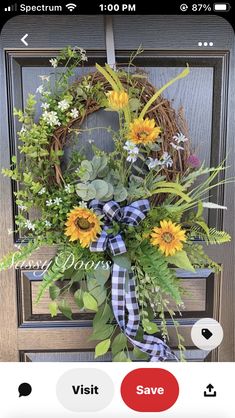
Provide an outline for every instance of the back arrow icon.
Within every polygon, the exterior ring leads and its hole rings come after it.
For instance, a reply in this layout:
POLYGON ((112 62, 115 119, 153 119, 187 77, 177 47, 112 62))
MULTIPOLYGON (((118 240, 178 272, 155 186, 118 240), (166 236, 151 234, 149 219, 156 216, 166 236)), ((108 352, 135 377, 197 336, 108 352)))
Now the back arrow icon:
POLYGON ((28 45, 28 44, 25 39, 28 37, 28 34, 26 34, 21 38, 21 42, 25 44, 27 47, 28 45))

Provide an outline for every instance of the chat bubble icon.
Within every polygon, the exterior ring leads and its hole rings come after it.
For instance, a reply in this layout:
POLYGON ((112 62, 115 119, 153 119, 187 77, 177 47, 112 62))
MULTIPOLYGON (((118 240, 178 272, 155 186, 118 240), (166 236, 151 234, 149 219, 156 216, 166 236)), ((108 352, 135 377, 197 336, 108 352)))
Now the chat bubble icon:
POLYGON ((29 396, 31 394, 32 390, 32 388, 30 384, 28 383, 23 383, 18 387, 19 397, 25 396, 29 396))

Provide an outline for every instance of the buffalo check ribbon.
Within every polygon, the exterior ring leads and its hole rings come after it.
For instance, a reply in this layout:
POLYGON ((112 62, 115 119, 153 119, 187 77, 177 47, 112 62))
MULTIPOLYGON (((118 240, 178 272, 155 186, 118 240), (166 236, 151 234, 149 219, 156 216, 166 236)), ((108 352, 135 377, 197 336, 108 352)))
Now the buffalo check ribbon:
MULTIPOLYGON (((112 268, 112 305, 115 318, 120 327, 131 343, 150 356, 150 361, 177 361, 178 359, 165 342, 153 335, 144 334, 141 342, 135 339, 140 325, 140 318, 139 307, 136 296, 135 287, 135 280, 133 272, 128 270, 114 262, 112 268)), ((97 241, 91 243, 90 247, 90 251, 95 252, 102 252, 109 249, 114 256, 122 254, 127 251, 124 241, 120 233, 115 235, 109 232, 109 226, 112 221, 120 222, 129 225, 134 226, 138 225, 140 221, 144 219, 150 208, 148 199, 144 199, 133 202, 130 206, 121 207, 116 201, 110 201, 106 203, 96 200, 92 200, 88 206, 98 214, 104 216, 104 227, 97 241)))

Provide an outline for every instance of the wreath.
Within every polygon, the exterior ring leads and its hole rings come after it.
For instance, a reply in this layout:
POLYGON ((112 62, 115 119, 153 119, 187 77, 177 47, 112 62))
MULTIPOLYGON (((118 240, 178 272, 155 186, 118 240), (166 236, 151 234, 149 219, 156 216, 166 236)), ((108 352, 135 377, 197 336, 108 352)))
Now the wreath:
POLYGON ((183 308, 183 288, 176 272, 177 267, 194 273, 195 268, 209 268, 217 272, 221 267, 206 255, 202 245, 194 239, 199 238, 209 244, 220 244, 231 240, 228 233, 209 228, 203 216, 204 208, 225 209, 218 204, 207 201, 208 192, 216 186, 215 178, 225 168, 223 163, 214 168, 207 168, 192 150, 181 109, 177 114, 169 101, 162 94, 170 85, 189 75, 190 71, 188 66, 179 74, 158 90, 148 81, 148 75, 135 67, 133 63, 136 54, 132 55, 127 69, 96 65, 96 71, 82 76, 77 81, 71 81, 76 68, 88 60, 84 49, 67 47, 57 57, 50 60, 53 70, 52 74, 40 76, 42 82, 34 94, 30 94, 24 111, 15 109, 15 114, 23 126, 18 134, 20 159, 13 155, 10 169, 4 169, 2 173, 20 185, 14 193, 18 210, 15 220, 16 230, 8 233, 18 233, 25 238, 16 252, 5 255, 0 264, 1 271, 28 259, 39 246, 55 245, 58 252, 45 271, 36 303, 49 291, 51 301, 49 307, 52 318, 60 312, 70 319, 74 317, 66 296, 71 292, 80 311, 94 312, 91 339, 97 342, 95 349, 95 358, 112 350, 113 361, 129 361, 142 359, 156 361, 185 359, 183 338, 178 331, 179 324, 175 317, 183 308), (95 126, 87 130, 91 133, 98 129, 106 129, 114 148, 110 153, 100 149, 91 141, 92 158, 88 160, 79 141, 86 117, 100 109, 115 112, 119 118, 119 130, 95 126), (179 356, 171 351, 166 319, 170 317, 174 326, 178 340, 179 356), (75 143, 77 147, 73 149, 69 161, 64 160, 65 149, 75 143), (40 117, 35 122, 35 109, 38 101, 42 110, 40 117), (37 208, 39 215, 32 220, 28 214, 37 208))

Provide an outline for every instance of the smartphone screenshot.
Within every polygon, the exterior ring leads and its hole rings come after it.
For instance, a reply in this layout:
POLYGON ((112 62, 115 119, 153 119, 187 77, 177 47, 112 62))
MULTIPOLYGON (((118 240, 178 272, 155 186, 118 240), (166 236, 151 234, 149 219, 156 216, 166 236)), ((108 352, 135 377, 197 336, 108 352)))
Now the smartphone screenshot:
POLYGON ((235 102, 235 40, 232 2, 175 2, 103 1, 47 2, 30 0, 23 2, 1 2, 0 45, 0 327, 0 418, 99 418, 159 417, 196 418, 231 418, 235 416, 233 376, 235 372, 235 279, 234 274, 235 236, 235 166, 234 162, 235 102))

